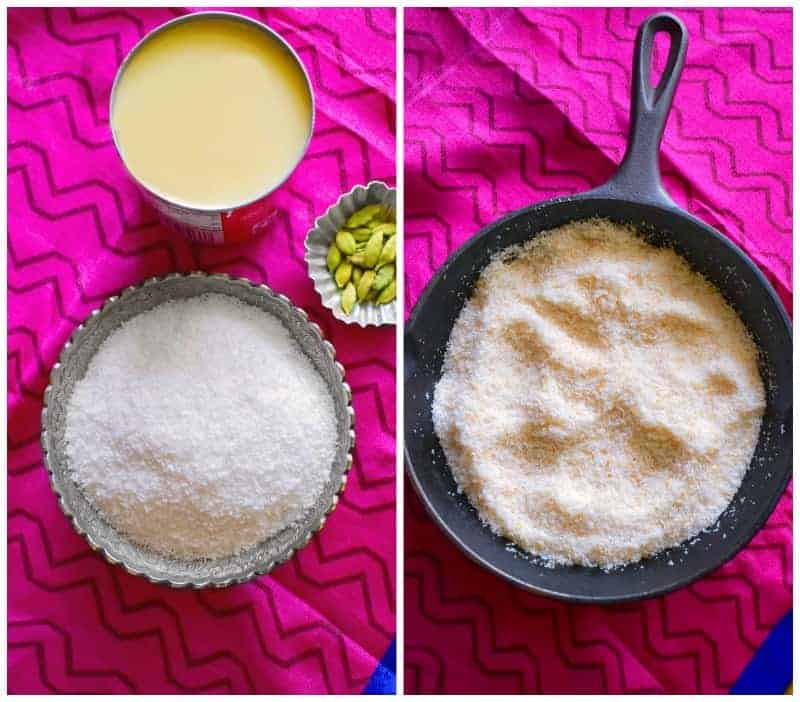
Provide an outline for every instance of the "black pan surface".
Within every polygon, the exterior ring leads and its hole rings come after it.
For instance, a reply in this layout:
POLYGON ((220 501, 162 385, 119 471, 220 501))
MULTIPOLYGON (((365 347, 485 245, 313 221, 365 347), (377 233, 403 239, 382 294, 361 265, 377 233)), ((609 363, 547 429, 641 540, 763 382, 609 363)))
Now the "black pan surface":
POLYGON ((676 206, 661 187, 657 159, 659 145, 685 54, 687 38, 683 24, 671 14, 657 14, 642 23, 635 46, 629 147, 617 174, 604 187, 576 196, 551 200, 515 212, 485 228, 452 254, 431 280, 414 309, 405 329, 405 458, 408 475, 430 514, 443 530, 472 560, 525 589, 565 600, 600 603, 627 601, 658 595, 686 585, 729 560, 748 543, 770 515, 790 478, 792 443, 792 345, 790 324, 782 305, 768 281, 748 257, 721 233, 676 206), (478 277, 495 252, 571 221, 598 216, 635 226, 653 245, 671 247, 718 288, 742 319, 760 349, 760 368, 768 400, 756 451, 740 489, 715 526, 691 541, 640 562, 610 571, 583 567, 547 567, 483 525, 466 497, 459 494, 433 427, 431 409, 434 388, 440 377, 445 349, 453 326, 478 277), (670 34, 671 48, 667 66, 655 90, 648 80, 654 34, 660 31, 670 34))

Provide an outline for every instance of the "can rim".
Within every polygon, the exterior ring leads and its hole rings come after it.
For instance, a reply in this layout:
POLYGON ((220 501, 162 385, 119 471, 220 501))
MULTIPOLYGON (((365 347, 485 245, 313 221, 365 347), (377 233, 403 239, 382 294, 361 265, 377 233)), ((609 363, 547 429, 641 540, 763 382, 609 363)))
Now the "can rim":
POLYGON ((214 10, 192 12, 162 23, 150 31, 137 42, 125 57, 117 70, 111 89, 109 99, 109 126, 116 151, 120 158, 126 171, 138 186, 157 199, 166 203, 189 210, 209 214, 222 214, 231 212, 259 201, 279 189, 291 176, 307 153, 314 130, 316 115, 316 103, 312 84, 307 70, 294 48, 277 32, 262 22, 248 16, 228 11, 214 10), (113 121, 113 111, 117 90, 122 76, 135 55, 155 36, 177 24, 214 18, 237 21, 255 27, 288 52, 303 75, 310 103, 310 117, 308 131, 305 142, 296 159, 281 179, 252 198, 238 202, 227 207, 207 207, 187 203, 167 196, 149 186, 132 171, 125 158, 113 121))

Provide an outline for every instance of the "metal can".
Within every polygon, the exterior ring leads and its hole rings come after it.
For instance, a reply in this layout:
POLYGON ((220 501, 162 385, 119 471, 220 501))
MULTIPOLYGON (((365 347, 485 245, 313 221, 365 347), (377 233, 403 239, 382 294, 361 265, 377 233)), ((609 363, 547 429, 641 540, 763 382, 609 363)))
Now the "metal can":
POLYGON ((118 70, 111 90, 109 106, 109 119, 114 143, 118 153, 130 177, 137 183, 145 198, 155 209, 162 221, 194 242, 209 244, 226 244, 246 241, 263 232, 277 212, 271 196, 290 177, 307 151, 313 130, 315 115, 314 95, 308 73, 294 49, 278 34, 262 23, 240 14, 220 11, 203 11, 182 16, 158 26, 138 42, 124 59, 118 70), (115 100, 121 77, 137 53, 157 35, 179 23, 202 21, 208 19, 225 19, 239 21, 256 28, 265 35, 265 39, 276 43, 287 53, 302 75, 307 89, 310 107, 310 116, 307 138, 295 162, 280 182, 271 184, 260 194, 226 209, 205 208, 176 201, 156 192, 136 176, 126 161, 113 120, 115 100))

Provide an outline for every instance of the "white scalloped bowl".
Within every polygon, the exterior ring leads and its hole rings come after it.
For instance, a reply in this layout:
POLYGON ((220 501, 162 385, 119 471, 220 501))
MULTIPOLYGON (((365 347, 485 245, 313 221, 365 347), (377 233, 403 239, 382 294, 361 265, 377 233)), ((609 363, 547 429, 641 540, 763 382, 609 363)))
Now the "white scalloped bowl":
POLYGON ((342 227, 349 216, 366 205, 375 203, 385 205, 396 212, 396 190, 379 181, 372 181, 366 186, 358 185, 345 194, 320 217, 316 221, 314 228, 309 231, 305 240, 305 260, 316 291, 320 294, 323 305, 329 309, 337 319, 348 324, 357 324, 363 327, 397 324, 397 298, 391 304, 377 305, 371 302, 358 302, 350 315, 345 314, 340 305, 340 291, 327 268, 327 252, 336 234, 342 227))

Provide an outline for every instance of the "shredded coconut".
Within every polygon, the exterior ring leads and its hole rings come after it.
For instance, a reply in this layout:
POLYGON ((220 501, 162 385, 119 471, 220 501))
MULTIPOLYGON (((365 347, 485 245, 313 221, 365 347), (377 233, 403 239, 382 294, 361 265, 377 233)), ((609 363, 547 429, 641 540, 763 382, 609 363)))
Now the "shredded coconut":
POLYGON ((714 287, 671 250, 652 247, 628 228, 599 219, 571 223, 501 253, 487 266, 452 330, 441 379, 434 390, 433 423, 456 481, 489 526, 524 549, 552 563, 612 567, 639 560, 692 537, 713 525, 738 490, 756 446, 765 400, 755 346, 737 315, 714 287))
POLYGON ((166 555, 190 560, 230 556, 272 535, 299 519, 316 502, 329 478, 337 444, 334 402, 322 377, 279 320, 254 307, 223 295, 209 294, 200 297, 165 303, 126 322, 101 345, 69 400, 66 428, 67 454, 74 479, 112 526, 139 544, 166 555))

